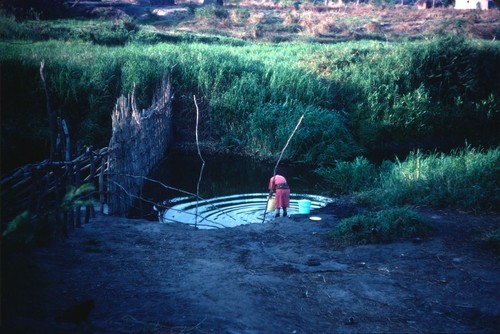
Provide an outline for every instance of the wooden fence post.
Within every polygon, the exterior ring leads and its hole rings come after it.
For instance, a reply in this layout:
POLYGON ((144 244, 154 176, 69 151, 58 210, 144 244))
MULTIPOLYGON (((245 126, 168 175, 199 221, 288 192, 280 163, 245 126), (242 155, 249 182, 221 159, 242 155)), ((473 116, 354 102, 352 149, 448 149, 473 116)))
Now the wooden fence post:
MULTIPOLYGON (((75 213, 74 208, 70 208, 68 211, 68 217, 69 223, 72 228, 74 228, 76 224, 75 223, 75 213)), ((73 184, 74 177, 73 176, 74 170, 73 172, 74 167, 73 165, 69 165, 68 163, 67 170, 68 168, 67 175, 67 180, 68 184, 73 184)))
MULTIPOLYGON (((81 183, 80 166, 77 161, 74 165, 74 169, 75 179, 74 183, 75 188, 76 188, 80 187, 81 183)), ((81 227, 81 208, 80 206, 76 206, 74 209, 76 212, 76 222, 75 220, 76 226, 77 228, 81 227)))
POLYGON ((101 164, 99 176, 99 194, 100 208, 100 212, 103 213, 105 201, 106 201, 105 194, 105 190, 104 177, 106 166, 106 159, 103 157, 101 157, 101 164))
MULTIPOLYGON (((91 148, 87 148, 87 152, 86 152, 88 157, 90 166, 89 177, 89 181, 95 185, 94 179, 95 177, 95 164, 93 152, 91 148)), ((89 223, 92 212, 93 206, 91 205, 86 205, 85 212, 85 217, 84 222, 85 224, 89 223)))

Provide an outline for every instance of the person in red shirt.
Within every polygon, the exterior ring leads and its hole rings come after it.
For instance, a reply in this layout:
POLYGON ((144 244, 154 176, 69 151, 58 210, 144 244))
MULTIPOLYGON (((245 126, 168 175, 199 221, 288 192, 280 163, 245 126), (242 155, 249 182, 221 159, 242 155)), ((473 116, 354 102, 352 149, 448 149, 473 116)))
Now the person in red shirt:
POLYGON ((275 217, 279 217, 281 207, 283 210, 283 216, 286 217, 287 215, 287 209, 290 203, 290 189, 284 176, 277 174, 270 178, 268 189, 269 187, 269 196, 272 196, 273 193, 275 193, 275 208, 276 212, 275 217))

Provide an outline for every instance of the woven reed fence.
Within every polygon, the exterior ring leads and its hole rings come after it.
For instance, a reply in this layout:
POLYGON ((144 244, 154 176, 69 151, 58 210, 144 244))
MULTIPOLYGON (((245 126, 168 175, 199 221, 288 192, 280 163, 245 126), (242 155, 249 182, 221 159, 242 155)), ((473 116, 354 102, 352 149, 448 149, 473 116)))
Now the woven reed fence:
POLYGON ((122 96, 118 99, 112 114, 112 137, 108 147, 97 149, 86 147, 75 158, 71 159, 69 134, 63 120, 59 122, 60 132, 66 138, 60 152, 52 153, 53 158, 37 163, 25 165, 0 180, 2 223, 7 222, 23 212, 28 211, 35 224, 48 212, 56 213, 57 218, 64 230, 69 226, 81 226, 82 220, 87 223, 94 213, 97 204, 99 210, 114 215, 126 215, 134 199, 139 196, 143 180, 165 155, 172 139, 171 102, 171 85, 169 80, 164 76, 149 109, 138 111, 133 91, 126 97, 122 96), (92 185, 93 191, 84 195, 93 200, 93 205, 78 206, 60 209, 69 188, 77 188, 85 184, 92 185), (54 157, 60 157, 62 161, 53 161, 54 157))

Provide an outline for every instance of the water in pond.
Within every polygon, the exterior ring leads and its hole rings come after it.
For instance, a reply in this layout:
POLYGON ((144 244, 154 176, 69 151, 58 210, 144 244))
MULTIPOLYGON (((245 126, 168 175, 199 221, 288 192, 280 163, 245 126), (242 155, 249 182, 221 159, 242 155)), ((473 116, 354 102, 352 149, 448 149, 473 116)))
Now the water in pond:
MULTIPOLYGON (((179 222, 194 225, 203 228, 229 227, 251 223, 259 223, 263 221, 267 200, 269 178, 273 175, 274 165, 242 158, 223 156, 204 157, 205 165, 199 186, 200 200, 195 197, 202 164, 198 156, 177 155, 171 156, 162 163, 150 177, 164 184, 149 183, 144 186, 142 196, 162 205, 157 206, 160 210, 158 219, 163 222, 179 222)), ((311 209, 322 207, 333 199, 319 195, 324 189, 318 176, 313 173, 312 168, 302 165, 280 164, 279 171, 286 177, 291 188, 291 201, 289 211, 290 215, 298 214, 298 200, 307 199, 311 201, 311 209)), ((274 218, 274 213, 266 213, 266 221, 274 218)))
MULTIPOLYGON (((267 193, 245 193, 218 197, 206 200, 198 201, 191 197, 176 198, 167 202, 172 206, 161 214, 160 219, 163 222, 182 222, 204 228, 231 227, 244 224, 255 223, 260 223, 271 220, 274 216, 274 212, 265 212, 267 204, 267 193)), ((302 199, 306 199, 311 201, 311 209, 315 209, 325 205, 332 200, 329 198, 316 195, 304 194, 291 194, 290 208, 288 210, 289 215, 299 214, 299 208, 298 201, 302 199)))

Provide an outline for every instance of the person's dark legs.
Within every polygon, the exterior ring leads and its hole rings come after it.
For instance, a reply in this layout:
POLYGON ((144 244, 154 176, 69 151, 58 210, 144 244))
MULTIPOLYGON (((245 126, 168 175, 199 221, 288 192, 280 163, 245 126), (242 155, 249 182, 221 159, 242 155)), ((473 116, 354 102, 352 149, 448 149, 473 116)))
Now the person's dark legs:
MULTIPOLYGON (((280 208, 276 208, 276 211, 275 218, 278 218, 280 215, 280 208)), ((283 217, 286 217, 287 215, 287 208, 285 207, 283 207, 283 217)))

